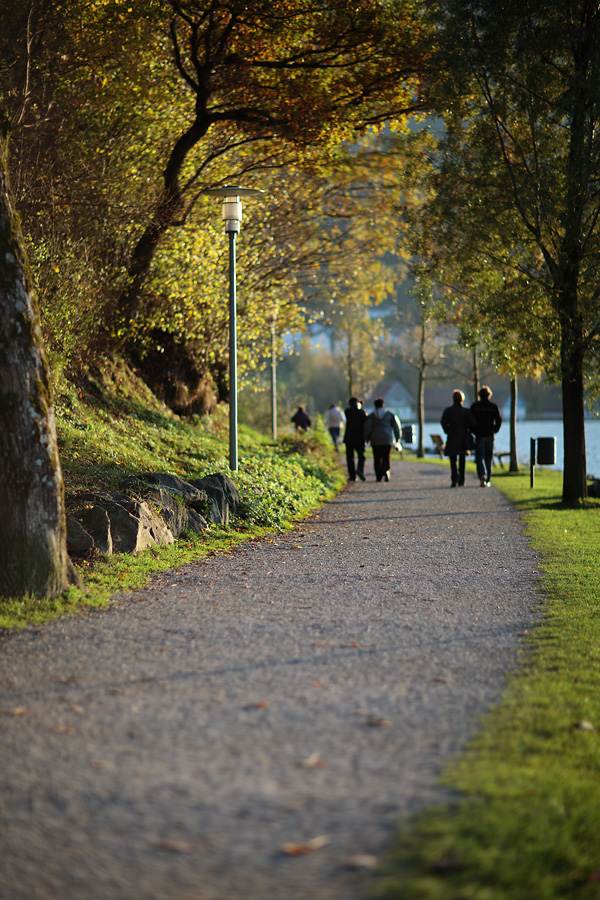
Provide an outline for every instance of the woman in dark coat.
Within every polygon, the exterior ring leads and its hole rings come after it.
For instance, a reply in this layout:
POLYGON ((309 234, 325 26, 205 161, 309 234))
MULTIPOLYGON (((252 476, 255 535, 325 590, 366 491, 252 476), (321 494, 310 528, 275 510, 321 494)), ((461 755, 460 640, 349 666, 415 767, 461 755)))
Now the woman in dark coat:
POLYGON ((465 476, 465 463, 466 455, 469 449, 470 433, 476 426, 476 421, 471 411, 463 406, 465 396, 463 392, 457 389, 453 393, 453 405, 445 409, 441 418, 441 426, 446 434, 445 455, 449 457, 451 469, 451 487, 464 486, 465 476))

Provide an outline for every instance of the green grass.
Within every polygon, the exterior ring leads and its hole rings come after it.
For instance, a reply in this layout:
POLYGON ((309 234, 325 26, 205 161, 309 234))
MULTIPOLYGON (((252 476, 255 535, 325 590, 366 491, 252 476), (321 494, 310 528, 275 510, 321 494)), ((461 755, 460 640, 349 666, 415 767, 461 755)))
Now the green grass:
POLYGON ((586 900, 600 897, 600 588, 597 575, 600 556, 600 503, 590 500, 577 509, 564 509, 560 503, 562 474, 543 469, 536 474, 536 488, 529 489, 529 475, 495 475, 495 483, 523 512, 527 533, 540 558, 540 597, 544 612, 543 619, 527 639, 519 671, 512 677, 501 704, 484 718, 482 730, 463 755, 445 773, 443 780, 457 799, 448 807, 431 809, 402 830, 374 888, 373 897, 388 900, 586 900))
MULTIPOLYGON (((74 613, 88 606, 105 606, 116 592, 146 585, 154 573, 233 548, 240 542, 260 538, 269 532, 284 530, 335 495, 345 482, 345 475, 325 433, 318 432, 305 439, 288 436, 276 443, 242 426, 239 435, 239 471, 232 475, 240 493, 242 509, 228 529, 211 526, 201 535, 190 535, 170 545, 151 548, 140 555, 124 554, 78 562, 76 567, 83 580, 83 589, 73 588, 57 599, 0 598, 0 629, 41 623, 57 616, 74 613)), ((227 411, 193 421, 180 419, 161 404, 122 367, 114 370, 102 385, 95 384, 85 392, 66 387, 56 401, 56 408, 61 462, 66 488, 67 512, 81 491, 116 490, 124 477, 144 471, 169 472, 189 481, 219 471, 229 473, 227 411)))

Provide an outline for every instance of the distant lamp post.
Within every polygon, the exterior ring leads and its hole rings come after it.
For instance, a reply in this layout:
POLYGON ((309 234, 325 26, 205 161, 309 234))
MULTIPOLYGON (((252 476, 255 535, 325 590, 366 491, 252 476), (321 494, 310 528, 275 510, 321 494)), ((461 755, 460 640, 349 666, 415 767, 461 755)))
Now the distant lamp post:
POLYGON ((277 440, 277 311, 277 307, 275 307, 268 318, 267 321, 270 327, 271 335, 271 407, 272 435, 273 439, 277 440))
POLYGON ((236 290, 236 236, 239 232, 242 215, 242 197, 257 197, 265 192, 261 190, 241 187, 237 185, 225 185, 224 187, 204 190, 202 194, 223 199, 222 216, 225 226, 225 231, 229 236, 229 395, 229 463, 231 471, 237 471, 238 467, 237 379, 237 313, 236 290))

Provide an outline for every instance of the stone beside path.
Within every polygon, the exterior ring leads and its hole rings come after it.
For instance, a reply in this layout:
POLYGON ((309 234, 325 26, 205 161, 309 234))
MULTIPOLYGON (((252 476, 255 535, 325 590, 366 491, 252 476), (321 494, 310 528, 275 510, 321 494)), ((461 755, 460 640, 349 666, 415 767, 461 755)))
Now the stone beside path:
POLYGON ((400 821, 446 796, 436 781, 445 763, 459 753, 484 712, 500 699, 508 672, 517 664, 520 635, 535 623, 536 560, 522 533, 520 517, 498 490, 482 490, 471 474, 465 489, 449 490, 449 471, 438 466, 396 462, 390 483, 357 482, 291 532, 270 537, 156 577, 147 589, 115 598, 112 607, 0 637, 0 900, 363 900, 370 875, 352 868, 362 854, 382 858, 400 821))

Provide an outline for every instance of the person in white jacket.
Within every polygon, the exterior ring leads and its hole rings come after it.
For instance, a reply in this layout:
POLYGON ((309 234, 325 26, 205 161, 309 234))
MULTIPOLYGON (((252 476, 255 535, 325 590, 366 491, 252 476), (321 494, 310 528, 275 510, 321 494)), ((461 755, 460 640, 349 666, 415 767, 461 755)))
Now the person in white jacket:
POLYGON ((378 482, 383 480, 390 481, 391 464, 390 459, 392 446, 400 440, 401 430, 400 419, 390 410, 385 409, 383 398, 377 398, 374 402, 375 409, 366 419, 364 429, 365 441, 372 446, 375 475, 378 482))
POLYGON ((332 439, 336 452, 338 449, 338 445, 340 436, 341 428, 346 422, 346 418, 344 413, 336 404, 332 404, 327 411, 325 422, 325 426, 328 430, 332 439))

